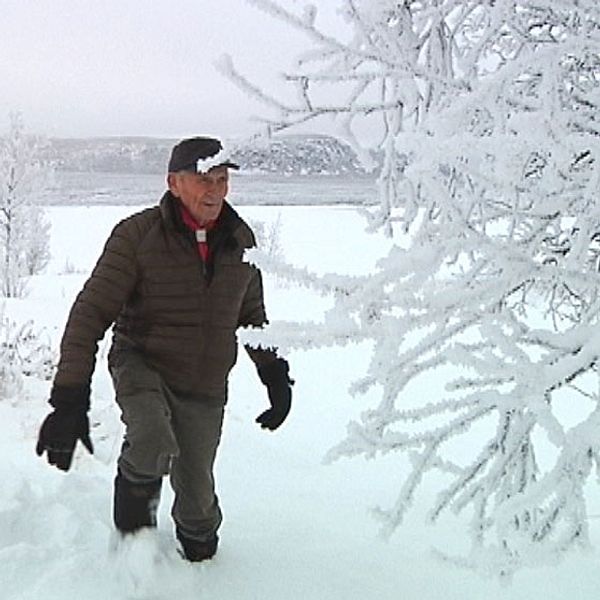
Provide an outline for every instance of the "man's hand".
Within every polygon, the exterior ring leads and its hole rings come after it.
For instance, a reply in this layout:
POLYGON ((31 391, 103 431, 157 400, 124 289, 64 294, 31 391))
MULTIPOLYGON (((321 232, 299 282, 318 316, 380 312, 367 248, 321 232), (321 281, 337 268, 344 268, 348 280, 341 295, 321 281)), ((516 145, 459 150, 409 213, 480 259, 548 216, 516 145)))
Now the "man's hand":
POLYGON ((256 418, 256 422, 260 424, 262 428, 272 431, 276 429, 283 423, 290 411, 291 405, 291 387, 294 383, 289 376, 289 366, 286 360, 279 358, 274 361, 258 368, 259 377, 267 389, 271 407, 265 411, 256 418))
POLYGON ((64 471, 68 471, 71 465, 76 442, 79 440, 89 452, 93 454, 93 448, 89 433, 89 423, 87 412, 89 405, 89 388, 81 390, 68 390, 54 387, 50 401, 55 407, 54 411, 47 416, 41 426, 36 447, 37 456, 42 456, 46 451, 48 463, 64 471), (79 396, 78 391, 84 392, 79 396))

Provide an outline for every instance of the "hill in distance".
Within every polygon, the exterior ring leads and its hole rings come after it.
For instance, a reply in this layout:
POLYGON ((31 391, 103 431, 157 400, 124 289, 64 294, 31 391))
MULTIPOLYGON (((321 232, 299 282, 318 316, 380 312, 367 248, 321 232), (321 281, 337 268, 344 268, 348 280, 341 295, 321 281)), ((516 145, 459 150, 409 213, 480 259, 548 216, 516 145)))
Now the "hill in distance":
MULTIPOLYGON (((232 156, 244 172, 297 176, 308 175, 350 175, 363 176, 367 174, 353 150, 345 143, 333 137, 324 135, 289 135, 275 137, 268 141, 239 147, 232 156)), ((170 151, 177 139, 141 137, 110 137, 106 138, 88 138, 50 139, 43 153, 43 158, 52 162, 59 171, 101 173, 129 173, 164 174, 170 151)))

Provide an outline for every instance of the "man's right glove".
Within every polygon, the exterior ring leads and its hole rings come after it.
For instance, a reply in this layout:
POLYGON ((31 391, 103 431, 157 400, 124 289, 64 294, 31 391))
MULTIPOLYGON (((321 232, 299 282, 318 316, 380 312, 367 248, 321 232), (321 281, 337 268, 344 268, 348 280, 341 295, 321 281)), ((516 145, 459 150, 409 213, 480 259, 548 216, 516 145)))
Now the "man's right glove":
POLYGON ((36 452, 39 457, 46 451, 48 463, 55 466, 61 470, 68 471, 71 465, 76 442, 79 440, 89 452, 93 454, 93 448, 89 434, 89 422, 87 414, 89 407, 89 386, 82 388, 64 388, 56 385, 51 392, 50 404, 54 406, 54 411, 47 416, 41 426, 36 447, 36 452))
POLYGON ((265 411, 256 418, 256 422, 260 424, 262 428, 272 431, 278 428, 284 421, 289 413, 291 406, 291 387, 294 382, 289 376, 289 366, 286 360, 278 357, 276 360, 261 366, 257 370, 262 383, 267 387, 268 395, 272 407, 265 411))

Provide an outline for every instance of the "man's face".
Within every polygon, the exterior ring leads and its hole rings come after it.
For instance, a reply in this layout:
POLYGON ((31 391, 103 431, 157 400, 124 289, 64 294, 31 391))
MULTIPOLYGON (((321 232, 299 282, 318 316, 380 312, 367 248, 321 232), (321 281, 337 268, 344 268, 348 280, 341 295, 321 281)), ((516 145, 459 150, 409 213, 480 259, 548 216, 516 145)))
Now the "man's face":
POLYGON ((193 173, 187 172, 169 173, 167 180, 171 194, 180 199, 183 204, 200 225, 204 225, 208 222, 216 220, 221 211, 224 199, 227 195, 229 178, 227 166, 211 168, 207 173, 193 173))

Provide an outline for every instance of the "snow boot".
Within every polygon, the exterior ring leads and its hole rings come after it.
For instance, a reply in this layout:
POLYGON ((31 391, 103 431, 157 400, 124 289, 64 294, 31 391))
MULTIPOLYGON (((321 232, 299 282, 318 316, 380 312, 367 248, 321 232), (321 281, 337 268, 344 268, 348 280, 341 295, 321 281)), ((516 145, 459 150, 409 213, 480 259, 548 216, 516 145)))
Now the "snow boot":
POLYGON ((145 527, 157 527, 157 511, 160 495, 162 479, 141 484, 130 482, 118 471, 114 484, 114 507, 113 516, 115 525, 118 531, 124 534, 134 532, 145 527))
POLYGON ((181 552, 180 552, 185 559, 191 562, 199 562, 210 559, 214 556, 217 550, 218 542, 218 537, 215 533, 211 537, 204 541, 190 539, 183 535, 178 528, 176 531, 176 536, 181 545, 181 552))

